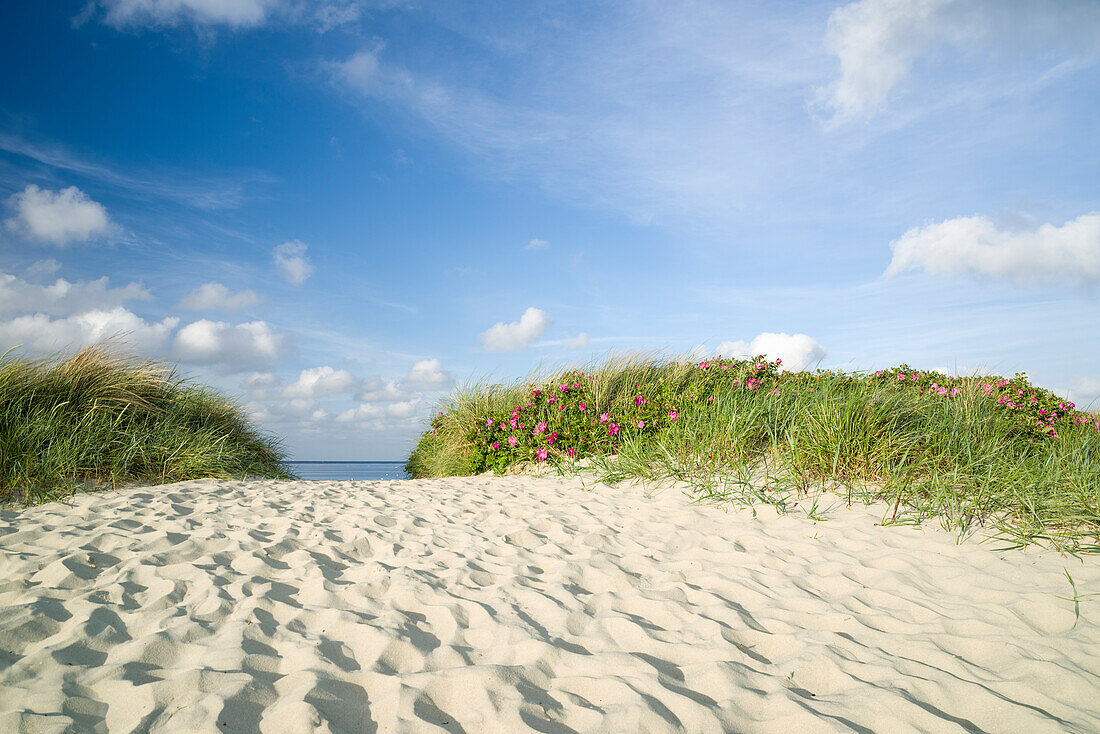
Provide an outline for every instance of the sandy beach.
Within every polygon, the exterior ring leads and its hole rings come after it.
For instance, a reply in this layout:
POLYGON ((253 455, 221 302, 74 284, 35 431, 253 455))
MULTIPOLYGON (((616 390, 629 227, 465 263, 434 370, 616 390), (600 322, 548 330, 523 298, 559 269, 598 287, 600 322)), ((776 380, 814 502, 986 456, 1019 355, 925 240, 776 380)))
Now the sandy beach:
POLYGON ((675 487, 650 495, 634 485, 610 486, 576 478, 515 477, 376 482, 196 481, 78 496, 71 501, 0 513, 0 732, 666 732, 1100 732, 1100 597, 1082 597, 1076 620, 1067 569, 1082 595, 1100 590, 1100 560, 1063 557, 1051 550, 997 551, 972 539, 959 544, 932 522, 919 527, 878 527, 881 507, 830 505, 824 522, 694 504, 675 487))

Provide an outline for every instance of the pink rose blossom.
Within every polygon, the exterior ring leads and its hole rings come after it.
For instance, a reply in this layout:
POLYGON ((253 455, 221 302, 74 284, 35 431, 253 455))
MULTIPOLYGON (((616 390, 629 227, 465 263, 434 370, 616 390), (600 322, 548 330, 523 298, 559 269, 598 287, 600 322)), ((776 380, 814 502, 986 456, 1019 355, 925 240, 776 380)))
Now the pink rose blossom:
POLYGON ((516 436, 513 435, 508 438, 508 442, 510 446, 514 448, 518 443, 518 440, 516 436))

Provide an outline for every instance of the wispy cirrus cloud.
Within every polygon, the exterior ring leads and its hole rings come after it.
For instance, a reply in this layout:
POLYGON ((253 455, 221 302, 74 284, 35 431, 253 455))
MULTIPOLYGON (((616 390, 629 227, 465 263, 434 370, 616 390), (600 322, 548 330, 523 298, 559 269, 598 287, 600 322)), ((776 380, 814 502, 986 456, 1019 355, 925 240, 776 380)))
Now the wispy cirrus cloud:
MULTIPOLYGON (((158 29, 183 25, 206 27, 224 27, 235 30, 254 28, 270 23, 307 25, 321 32, 356 23, 362 18, 365 8, 378 2, 369 3, 364 0, 194 0, 100 0, 104 23, 120 29, 137 28, 158 29)), ((96 14, 83 11, 74 22, 79 26, 96 14)))
POLYGON ((185 177, 172 172, 152 173, 148 172, 126 173, 108 165, 90 160, 56 144, 30 141, 22 136, 0 133, 0 150, 58 171, 64 171, 117 189, 136 199, 165 199, 202 210, 236 209, 258 196, 254 189, 275 183, 279 180, 265 172, 247 171, 225 178, 204 177, 190 170, 185 177))
MULTIPOLYGON (((922 0, 918 3, 893 0, 857 0, 834 10, 829 18, 824 44, 840 65, 840 77, 818 90, 817 102, 830 114, 829 123, 833 125, 868 119, 884 110, 891 95, 906 83, 918 61, 946 47, 962 58, 989 55, 1017 60, 1031 56, 1039 58, 1040 74, 1066 63, 1088 65, 1095 63, 1100 49, 1100 6, 1089 0, 1063 0, 1057 3, 1039 3, 1015 0, 922 0)), ((1007 88, 1015 88, 1015 79, 1007 88)))

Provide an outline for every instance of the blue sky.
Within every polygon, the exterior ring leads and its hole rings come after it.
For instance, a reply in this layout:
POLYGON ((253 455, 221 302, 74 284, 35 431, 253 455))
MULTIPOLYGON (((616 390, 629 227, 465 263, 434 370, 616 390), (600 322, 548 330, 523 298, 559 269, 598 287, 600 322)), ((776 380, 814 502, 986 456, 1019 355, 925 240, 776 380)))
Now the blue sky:
POLYGON ((0 24, 0 345, 30 356, 66 351, 123 331, 135 353, 179 363, 181 371, 235 396, 300 459, 401 459, 442 394, 474 378, 514 379, 536 368, 640 349, 674 355, 767 351, 790 365, 864 370, 902 363, 960 373, 1021 371, 1085 405, 1100 395, 1100 134, 1100 3, 955 0, 827 2, 452 3, 333 0, 81 0, 74 2, 3 4, 0 24))

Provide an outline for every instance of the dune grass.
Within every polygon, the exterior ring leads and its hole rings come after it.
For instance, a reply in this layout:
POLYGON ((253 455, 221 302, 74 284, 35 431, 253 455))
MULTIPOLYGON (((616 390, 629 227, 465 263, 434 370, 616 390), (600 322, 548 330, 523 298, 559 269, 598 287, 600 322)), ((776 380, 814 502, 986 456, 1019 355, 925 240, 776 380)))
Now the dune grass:
POLYGON ((886 522, 916 522, 935 517, 959 538, 984 527, 1011 548, 1041 542, 1072 553, 1100 553, 1100 418, 1049 392, 1030 385, 1025 375, 952 377, 902 366, 868 375, 821 371, 789 373, 760 356, 750 360, 716 360, 695 364, 649 357, 619 358, 577 369, 544 373, 509 385, 478 383, 462 387, 445 399, 406 464, 411 477, 432 477, 506 471, 542 461, 569 472, 584 458, 604 480, 687 481, 701 497, 750 505, 763 502, 787 512, 797 503, 814 516, 823 489, 838 493, 847 501, 887 501, 886 522))
POLYGON ((127 357, 110 344, 99 344, 65 358, 34 360, 12 357, 10 350, 0 358, 0 501, 34 503, 58 499, 80 489, 131 482, 160 483, 200 478, 229 478, 247 476, 290 478, 279 442, 253 426, 238 405, 215 392, 181 378, 167 365, 127 357))

